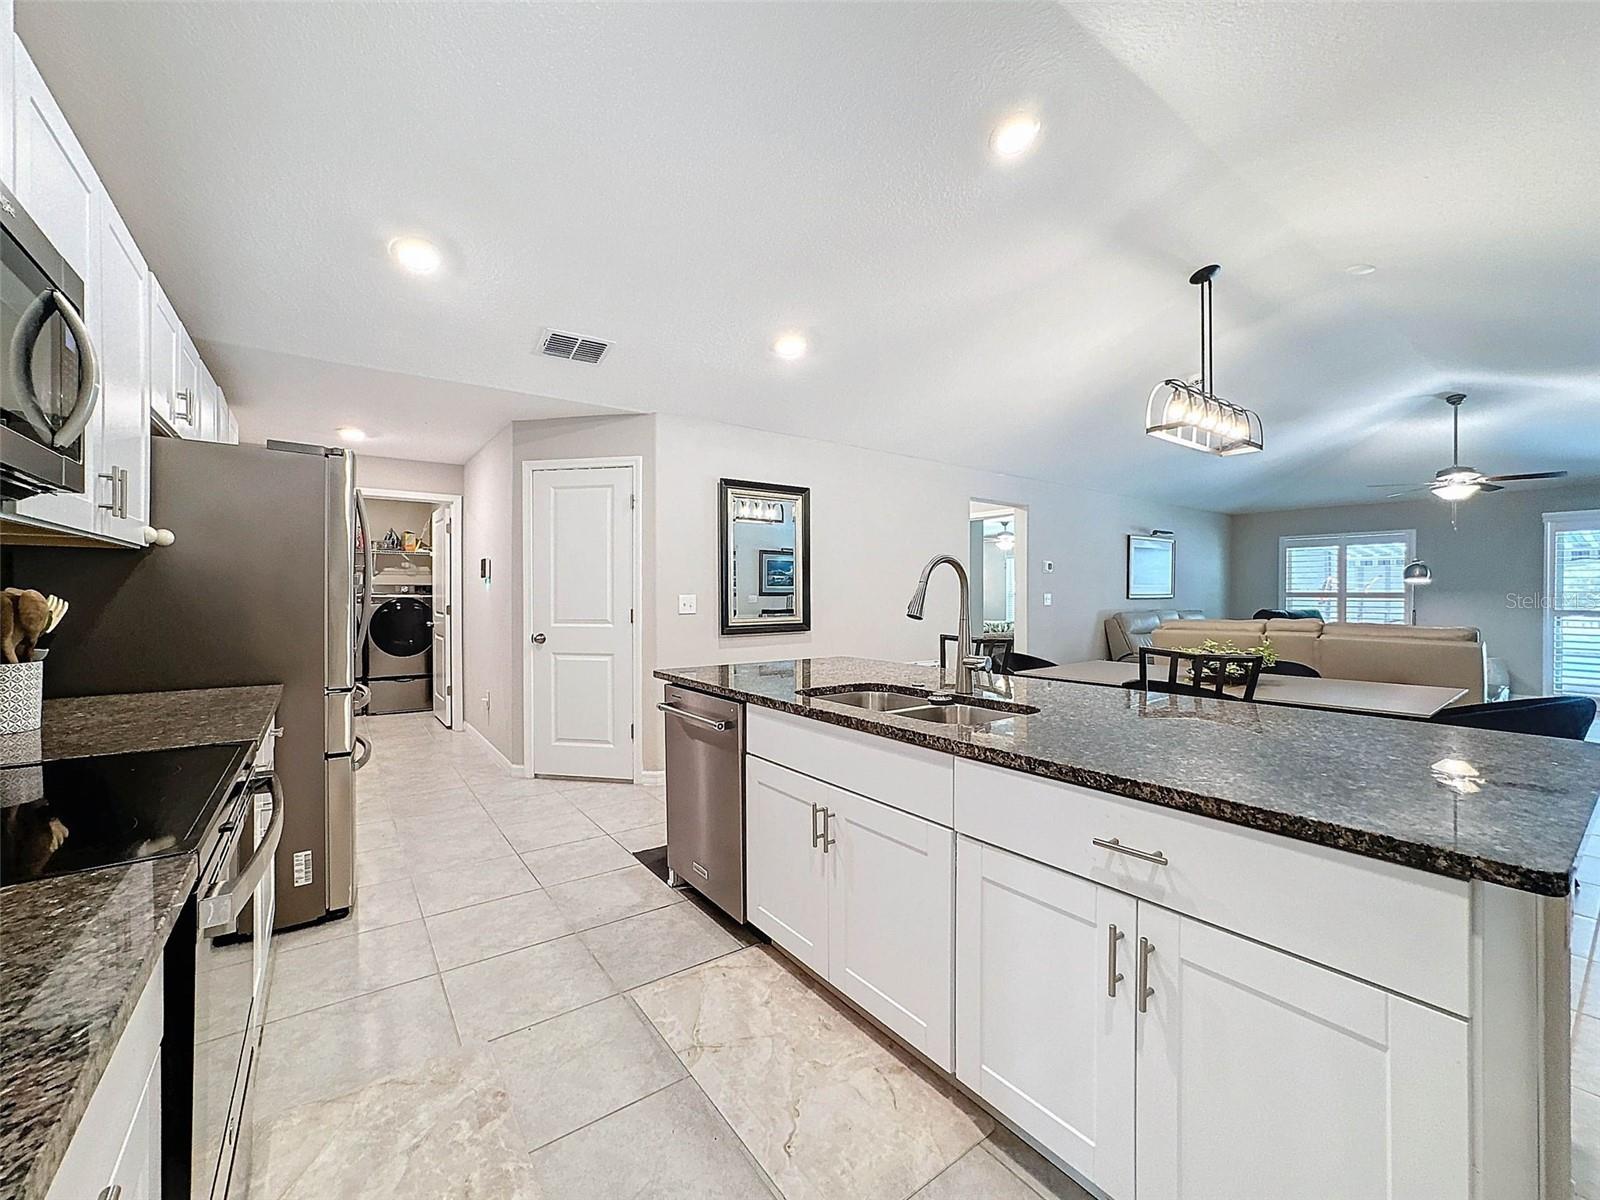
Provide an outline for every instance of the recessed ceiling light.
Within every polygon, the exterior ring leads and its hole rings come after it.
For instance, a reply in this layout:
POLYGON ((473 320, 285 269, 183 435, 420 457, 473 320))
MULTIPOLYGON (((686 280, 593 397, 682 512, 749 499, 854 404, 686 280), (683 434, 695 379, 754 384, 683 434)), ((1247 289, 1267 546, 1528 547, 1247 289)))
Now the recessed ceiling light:
POLYGON ((336 432, 340 439, 349 443, 358 443, 364 441, 367 437, 366 432, 360 428, 347 426, 338 428, 336 432))
POLYGON ((1355 276, 1365 276, 1374 273, 1377 269, 1375 265, 1360 263, 1350 265, 1345 268, 1346 273, 1355 276))
POLYGON ((772 344, 772 352, 778 357, 786 361, 794 361, 800 359, 808 352, 809 346, 808 338, 801 332, 788 332, 777 337, 772 344))
POLYGON ((388 243, 389 254, 402 269, 417 275, 430 275, 438 269, 442 261, 442 254, 438 247, 425 239, 407 236, 395 238, 388 243))
POLYGON ((1023 154, 1033 146, 1041 128, 1039 119, 1031 113, 1018 113, 1004 119, 993 131, 990 141, 991 148, 996 155, 1003 158, 1015 158, 1023 154))

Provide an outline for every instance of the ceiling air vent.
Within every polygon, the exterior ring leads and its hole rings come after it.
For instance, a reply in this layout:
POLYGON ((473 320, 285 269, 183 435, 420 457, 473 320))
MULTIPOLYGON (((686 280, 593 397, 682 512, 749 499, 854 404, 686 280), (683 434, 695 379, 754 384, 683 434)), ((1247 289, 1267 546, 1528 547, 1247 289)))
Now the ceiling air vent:
POLYGON ((540 345, 541 352, 545 355, 587 364, 598 364, 610 348, 609 342, 553 329, 545 329, 540 345))

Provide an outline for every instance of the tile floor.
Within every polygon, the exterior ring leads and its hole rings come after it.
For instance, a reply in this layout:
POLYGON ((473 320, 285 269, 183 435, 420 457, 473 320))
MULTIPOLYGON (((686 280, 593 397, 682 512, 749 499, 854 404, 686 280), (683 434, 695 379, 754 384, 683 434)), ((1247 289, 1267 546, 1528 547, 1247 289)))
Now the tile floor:
POLYGON ((1574 1200, 1600 1200, 1600 965, 1597 961, 1597 917, 1600 913, 1600 811, 1591 822, 1578 863, 1579 890, 1575 901, 1570 940, 1572 954, 1571 975, 1573 1017, 1572 1038, 1572 1120, 1574 1200))
MULTIPOLYGON (((358 777, 358 907, 350 919, 281 937, 259 1076, 250 1196, 255 1200, 659 1198, 825 1200, 1088 1200, 1084 1192, 751 937, 728 928, 638 863, 633 852, 665 843, 661 790, 513 777, 472 733, 447 733, 427 715, 365 719, 374 759, 358 777)), ((238 969, 220 954, 216 970, 238 969)))

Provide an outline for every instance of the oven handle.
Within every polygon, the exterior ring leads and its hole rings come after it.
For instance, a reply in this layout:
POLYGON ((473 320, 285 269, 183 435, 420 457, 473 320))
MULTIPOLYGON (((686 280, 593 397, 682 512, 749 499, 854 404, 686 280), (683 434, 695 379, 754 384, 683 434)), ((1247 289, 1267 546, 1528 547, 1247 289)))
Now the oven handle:
MULTIPOLYGON (((240 873, 234 876, 228 889, 202 898, 199 903, 199 921, 204 937, 215 937, 233 932, 240 912, 253 895, 267 871, 273 869, 277 850, 282 836, 286 808, 277 775, 268 778, 272 799, 272 816, 265 832, 252 857, 240 873)), ((243 819, 250 820, 248 812, 243 819)))
POLYGON ((54 432, 48 418, 40 406, 31 376, 31 362, 35 343, 50 315, 49 309, 54 291, 47 291, 36 296, 20 316, 14 330, 8 360, 11 389, 26 419, 46 445, 53 444, 54 432))

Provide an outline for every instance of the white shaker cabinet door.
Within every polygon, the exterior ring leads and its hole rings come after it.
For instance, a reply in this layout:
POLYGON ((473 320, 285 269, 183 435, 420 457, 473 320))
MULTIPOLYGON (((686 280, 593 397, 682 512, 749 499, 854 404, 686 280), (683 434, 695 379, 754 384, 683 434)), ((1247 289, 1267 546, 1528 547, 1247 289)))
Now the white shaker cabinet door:
POLYGON ((176 395, 179 389, 178 374, 179 347, 183 340, 182 324, 155 276, 151 273, 148 277, 148 305, 150 402, 152 411, 170 424, 175 424, 175 414, 182 406, 176 395))
POLYGON ((100 509, 101 533, 135 543, 149 516, 149 387, 148 270, 138 248, 107 195, 102 197, 98 234, 100 267, 98 286, 94 291, 101 366, 101 416, 100 487, 106 490, 100 509))
POLYGON ((86 285, 86 294, 93 295, 92 280, 96 256, 96 213, 100 188, 91 163, 20 40, 14 42, 15 92, 15 194, 36 224, 86 285))
POLYGON ((830 876, 828 979, 837 989, 915 1049, 946 1070, 953 1068, 953 943, 954 833, 948 828, 853 793, 831 788, 826 825, 827 868, 830 876))
POLYGON ((1139 1200, 1465 1200, 1470 1192, 1468 1032, 1466 1023, 1345 976, 1152 905, 1140 904, 1138 933, 1150 947, 1147 1011, 1140 1017, 1137 1054, 1137 1177, 1139 1200))
POLYGON ((824 849, 821 838, 822 812, 840 792, 826 784, 750 755, 746 760, 746 881, 748 919, 777 945, 820 976, 828 975, 828 884, 824 849))
POLYGON ((15 120, 15 64, 17 40, 13 32, 14 0, 0 0, 0 184, 15 192, 13 140, 15 120))
POLYGON ((187 332, 180 325, 177 346, 177 387, 171 421, 176 433, 187 439, 198 439, 202 436, 203 380, 203 364, 187 332))
POLYGON ((1134 964, 1137 901, 1124 894, 965 837, 957 839, 956 1076, 1018 1127, 1116 1200, 1134 1197, 1134 964))

